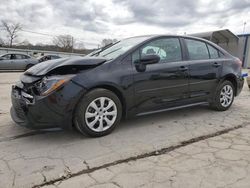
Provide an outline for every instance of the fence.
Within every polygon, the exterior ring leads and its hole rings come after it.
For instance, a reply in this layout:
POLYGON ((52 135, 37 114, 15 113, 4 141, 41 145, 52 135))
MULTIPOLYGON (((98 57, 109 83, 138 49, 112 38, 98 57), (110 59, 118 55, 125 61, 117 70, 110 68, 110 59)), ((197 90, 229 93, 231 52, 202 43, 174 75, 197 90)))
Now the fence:
POLYGON ((10 48, 6 48, 0 47, 0 54, 11 53, 21 53, 26 54, 32 56, 39 56, 43 54, 44 55, 57 55, 62 57, 73 56, 83 56, 86 54, 72 53, 63 52, 51 51, 38 50, 26 49, 22 49, 10 48))

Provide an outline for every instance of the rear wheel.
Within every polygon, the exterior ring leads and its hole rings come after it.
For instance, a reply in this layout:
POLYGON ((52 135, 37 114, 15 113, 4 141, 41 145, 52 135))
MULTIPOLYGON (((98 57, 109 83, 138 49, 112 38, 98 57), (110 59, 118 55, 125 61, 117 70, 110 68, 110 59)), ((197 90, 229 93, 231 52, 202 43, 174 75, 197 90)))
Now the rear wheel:
POLYGON ((77 107, 74 119, 74 124, 78 131, 89 136, 96 137, 107 135, 113 131, 115 127, 119 124, 122 114, 122 108, 121 103, 118 97, 112 92, 108 90, 104 89, 95 89, 86 94, 82 99, 77 107))
POLYGON ((220 84, 216 91, 215 96, 214 94, 213 100, 210 104, 211 107, 216 110, 220 111, 224 111, 228 109, 229 109, 233 102, 234 101, 235 91, 233 84, 229 81, 225 80, 222 84, 220 84))

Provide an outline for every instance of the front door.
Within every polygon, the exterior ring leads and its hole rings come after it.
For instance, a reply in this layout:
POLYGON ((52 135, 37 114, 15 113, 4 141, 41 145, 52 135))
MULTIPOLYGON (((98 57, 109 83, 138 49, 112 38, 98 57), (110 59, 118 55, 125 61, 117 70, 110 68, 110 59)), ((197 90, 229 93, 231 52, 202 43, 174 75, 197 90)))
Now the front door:
POLYGON ((135 102, 137 109, 137 113, 145 113, 162 109, 172 106, 177 105, 180 101, 185 99, 188 95, 188 85, 187 62, 182 61, 182 50, 179 38, 175 37, 168 37, 164 38, 156 39, 144 45, 139 49, 132 54, 132 61, 134 68, 134 74, 133 72, 134 82, 135 102), (145 70, 140 70, 138 64, 140 64, 140 58, 147 55, 151 55, 152 54, 156 54, 160 56, 160 60, 157 64, 146 65, 145 70))

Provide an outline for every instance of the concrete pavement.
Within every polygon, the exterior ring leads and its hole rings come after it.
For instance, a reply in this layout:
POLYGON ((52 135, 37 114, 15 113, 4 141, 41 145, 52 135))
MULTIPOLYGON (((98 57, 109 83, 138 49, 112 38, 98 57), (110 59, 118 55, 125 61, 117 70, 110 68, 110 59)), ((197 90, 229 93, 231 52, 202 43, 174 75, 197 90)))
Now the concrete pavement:
POLYGON ((94 171, 90 173, 86 173, 66 180, 55 182, 54 184, 43 187, 50 188, 66 188, 70 187, 79 188, 89 187, 108 188, 112 187, 117 188, 121 187, 126 188, 138 188, 136 187, 155 188, 209 188, 249 188, 250 184, 250 125, 247 126, 222 135, 210 138, 193 143, 166 153, 134 160, 103 168, 94 171))
MULTIPOLYGON (((20 73, 0 73, 0 183, 0 187, 6 188, 11 187, 30 187, 39 186, 47 184, 57 183, 64 179, 69 178, 68 182, 72 177, 82 176, 82 172, 88 172, 94 169, 97 169, 108 164, 115 167, 115 164, 120 161, 138 157, 145 154, 159 151, 163 149, 178 145, 185 141, 206 135, 212 135, 218 132, 236 127, 247 126, 250 122, 250 117, 249 113, 250 105, 250 92, 246 86, 241 95, 235 99, 233 106, 227 112, 218 112, 210 110, 207 106, 202 106, 167 112, 138 118, 127 121, 123 121, 119 127, 110 135, 100 138, 88 138, 81 135, 74 131, 32 131, 18 126, 13 123, 9 115, 10 99, 9 95, 11 83, 18 79, 20 73)), ((86 176, 84 176, 86 182, 95 180, 86 176)), ((123 185, 120 181, 126 177, 123 174, 117 182, 123 185)), ((108 185, 113 186, 119 186, 107 180, 108 185)), ((148 177, 148 173, 142 174, 137 176, 148 177)), ((95 183, 90 185, 102 186, 106 186, 95 183)), ((118 165, 129 165, 125 162, 118 165)), ((103 173, 111 176, 107 171, 103 173)), ((96 174, 101 171, 95 171, 96 174)), ((193 164, 192 161, 187 163, 193 164)), ((183 162, 185 164, 185 157, 183 162)), ((147 160, 146 158, 141 160, 147 160)))

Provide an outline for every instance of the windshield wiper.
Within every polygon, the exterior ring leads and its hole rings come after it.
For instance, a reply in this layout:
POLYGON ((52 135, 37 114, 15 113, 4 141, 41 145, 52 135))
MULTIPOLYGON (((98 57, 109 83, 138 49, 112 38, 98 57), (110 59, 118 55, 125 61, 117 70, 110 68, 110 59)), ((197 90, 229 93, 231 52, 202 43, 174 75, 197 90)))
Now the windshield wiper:
POLYGON ((94 51, 87 55, 88 56, 95 56, 95 55, 100 53, 102 50, 101 48, 95 50, 94 51))
POLYGON ((98 56, 101 52, 110 47, 120 42, 121 41, 118 41, 114 43, 111 43, 103 47, 96 50, 97 51, 91 52, 94 54, 90 54, 90 56, 94 56, 97 55, 98 56))
POLYGON ((106 57, 108 55, 121 49, 123 48, 121 47, 119 48, 118 48, 102 56, 102 57, 106 57))

